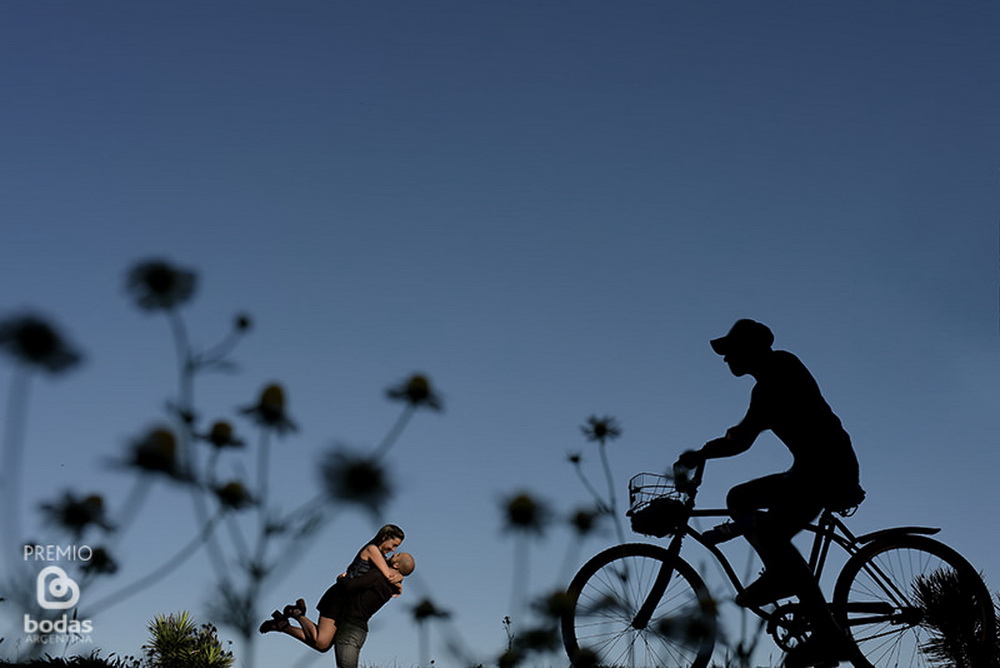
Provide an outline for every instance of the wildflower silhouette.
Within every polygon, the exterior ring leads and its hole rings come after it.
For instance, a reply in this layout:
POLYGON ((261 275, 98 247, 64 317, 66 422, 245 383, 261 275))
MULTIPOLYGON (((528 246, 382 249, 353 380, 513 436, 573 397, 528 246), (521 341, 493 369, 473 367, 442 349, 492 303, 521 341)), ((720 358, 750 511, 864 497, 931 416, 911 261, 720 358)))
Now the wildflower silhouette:
POLYGON ((132 295, 140 308, 148 311, 171 310, 191 299, 197 286, 197 276, 195 272, 176 267, 165 260, 157 258, 143 261, 135 265, 129 272, 127 278, 127 289, 132 295))
POLYGON ((64 339, 55 327, 40 317, 29 313, 0 321, 0 347, 18 362, 26 367, 57 374, 73 368, 82 361, 82 355, 64 339))
POLYGON ((209 432, 205 434, 199 435, 200 439, 210 444, 218 449, 237 448, 242 448, 246 444, 242 440, 236 437, 232 425, 228 421, 222 420, 214 422, 209 432))
POLYGON ((411 376, 404 382, 387 390, 387 395, 390 399, 402 401, 415 408, 425 407, 437 411, 443 410, 443 401, 426 376, 418 373, 411 376))
POLYGON ((261 436, 257 451, 257 467, 256 488, 258 503, 258 531, 256 553, 261 561, 266 550, 265 538, 273 531, 268 516, 270 480, 270 457, 271 433, 281 436, 297 429, 287 414, 284 388, 278 383, 271 383, 263 388, 256 403, 240 409, 240 413, 252 419, 261 429, 261 436))
POLYGON ((599 418, 592 415, 580 429, 583 434, 588 441, 597 443, 599 447, 599 453, 607 487, 606 498, 598 493, 585 474, 581 466, 582 458, 578 453, 570 456, 569 460, 581 481, 587 490, 595 499, 599 507, 612 517, 615 529, 620 542, 625 542, 624 530, 618 513, 614 480, 606 450, 607 444, 621 436, 622 430, 615 418, 608 416, 599 418))
POLYGON ((392 486, 383 466, 369 456, 351 453, 343 449, 338 449, 328 453, 320 468, 324 488, 330 500, 356 504, 365 508, 379 518, 383 505, 392 497, 392 486))
POLYGON ((254 404, 240 409, 240 413, 248 416, 260 426, 273 431, 280 436, 298 429, 288 416, 286 412, 285 392, 282 386, 274 382, 266 386, 261 392, 258 401, 254 404))
POLYGON ((568 612, 572 611, 574 603, 571 596, 561 589, 559 589, 539 598, 534 602, 533 606, 543 617, 557 622, 562 619, 563 615, 568 612))
POLYGON ((583 508, 572 513, 569 518, 569 523, 574 530, 578 538, 585 537, 594 531, 598 525, 601 514, 600 510, 596 510, 587 508, 583 508))
POLYGON ((241 510, 255 504, 254 500, 241 481, 231 481, 226 484, 215 488, 214 490, 217 497, 222 506, 231 510, 241 510))
POLYGON ((51 503, 44 503, 39 506, 48 523, 67 532, 76 540, 80 540, 86 531, 92 527, 97 527, 106 531, 111 531, 111 526, 105 515, 105 506, 103 497, 98 494, 92 494, 82 499, 78 498, 71 492, 67 491, 59 502, 51 503))
POLYGON ((552 520, 552 513, 546 504, 525 490, 513 494, 502 502, 505 524, 504 528, 515 535, 513 567, 510 607, 515 614, 523 607, 529 587, 529 556, 530 538, 542 536, 552 520))
MULTIPOLYGON (((0 349, 14 360, 15 368, 10 381, 2 441, 0 445, 0 487, 3 493, 2 499, 3 511, 0 521, 0 537, 5 555, 17 554, 23 535, 21 524, 21 508, 26 422, 28 411, 30 383, 33 372, 41 371, 54 376, 64 373, 78 366, 83 357, 59 332, 48 320, 31 313, 23 313, 0 320, 0 349)), ((18 573, 24 569, 24 564, 12 559, 9 563, 4 559, 9 579, 20 579, 18 573)))
POLYGON ((597 442, 603 446, 608 442, 616 439, 621 436, 622 431, 617 422, 613 417, 608 417, 598 418, 595 416, 590 416, 585 425, 581 426, 581 430, 587 439, 593 442, 597 442))
POLYGON ((527 492, 519 492, 508 498, 504 503, 505 517, 507 530, 518 533, 542 535, 551 518, 551 513, 544 503, 538 500, 527 492))
POLYGON ((394 445, 414 414, 421 408, 437 411, 443 411, 443 401, 426 376, 419 373, 412 375, 406 380, 386 390, 386 396, 391 400, 404 402, 405 406, 402 413, 381 442, 375 449, 372 456, 375 461, 383 459, 394 445))
POLYGON ((93 575, 101 574, 106 575, 114 574, 118 569, 118 565, 105 547, 96 547, 92 549, 91 557, 82 567, 83 572, 93 575))
POLYGON ((429 654, 430 641, 429 636, 429 623, 434 620, 443 620, 451 618, 451 613, 439 608, 428 598, 424 598, 412 608, 413 619, 418 624, 420 666, 431 665, 429 654))
POLYGON ((161 426, 152 428, 141 438, 132 443, 130 458, 126 461, 127 465, 146 473, 162 474, 177 481, 185 479, 178 466, 177 453, 177 440, 173 430, 161 426))

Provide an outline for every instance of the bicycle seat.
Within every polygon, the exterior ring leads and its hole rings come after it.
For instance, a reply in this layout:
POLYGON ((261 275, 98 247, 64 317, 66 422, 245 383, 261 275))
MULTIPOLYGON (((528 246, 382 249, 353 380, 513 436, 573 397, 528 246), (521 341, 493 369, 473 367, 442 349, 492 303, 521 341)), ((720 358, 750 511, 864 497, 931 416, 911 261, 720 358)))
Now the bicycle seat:
POLYGON ((850 486, 832 493, 826 504, 827 509, 831 511, 845 516, 850 514, 866 499, 866 491, 862 488, 860 484, 856 483, 850 486))

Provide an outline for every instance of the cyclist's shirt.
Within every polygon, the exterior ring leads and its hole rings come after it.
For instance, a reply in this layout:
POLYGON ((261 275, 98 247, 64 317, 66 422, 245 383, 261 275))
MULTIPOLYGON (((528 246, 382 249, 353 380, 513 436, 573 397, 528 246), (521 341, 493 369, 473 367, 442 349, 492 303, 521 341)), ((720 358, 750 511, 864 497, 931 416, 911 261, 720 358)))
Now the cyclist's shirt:
POLYGON ((848 435, 838 418, 824 399, 816 382, 808 370, 796 356, 786 351, 772 351, 765 367, 757 376, 757 382, 752 391, 750 405, 742 421, 727 432, 730 438, 749 446, 762 431, 770 429, 790 450, 794 458, 791 473, 805 475, 827 484, 857 483, 859 478, 858 462, 848 435))

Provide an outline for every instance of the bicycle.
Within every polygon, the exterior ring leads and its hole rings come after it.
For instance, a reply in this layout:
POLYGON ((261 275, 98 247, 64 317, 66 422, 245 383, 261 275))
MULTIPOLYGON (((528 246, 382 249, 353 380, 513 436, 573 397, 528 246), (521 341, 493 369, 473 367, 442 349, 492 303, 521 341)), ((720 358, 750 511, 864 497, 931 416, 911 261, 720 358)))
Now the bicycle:
MULTIPOLYGON (((568 586, 566 608, 561 621, 564 646, 574 666, 620 666, 626 668, 705 668, 713 656, 717 632, 716 605, 698 571, 680 556, 683 541, 688 537, 701 544, 718 562, 737 594, 745 588, 723 551, 689 524, 693 517, 729 517, 725 509, 695 509, 695 500, 704 469, 704 462, 692 472, 676 471, 674 478, 641 472, 630 480, 630 515, 634 531, 661 538, 673 535, 666 547, 648 543, 623 543, 600 552, 583 565, 568 586)), ((927 652, 934 612, 922 602, 922 592, 942 582, 957 583, 962 606, 951 622, 963 624, 972 644, 981 654, 973 666, 996 666, 992 653, 996 621, 990 592, 974 567, 952 548, 932 538, 940 529, 916 526, 890 528, 855 536, 840 517, 850 517, 854 509, 826 509, 805 530, 814 533, 808 564, 818 582, 833 544, 847 552, 847 559, 835 581, 832 601, 827 601, 838 623, 858 648, 851 662, 856 668, 936 666, 927 652)), ((807 638, 811 629, 797 602, 775 603, 748 609, 766 622, 766 631, 785 653, 807 638)))

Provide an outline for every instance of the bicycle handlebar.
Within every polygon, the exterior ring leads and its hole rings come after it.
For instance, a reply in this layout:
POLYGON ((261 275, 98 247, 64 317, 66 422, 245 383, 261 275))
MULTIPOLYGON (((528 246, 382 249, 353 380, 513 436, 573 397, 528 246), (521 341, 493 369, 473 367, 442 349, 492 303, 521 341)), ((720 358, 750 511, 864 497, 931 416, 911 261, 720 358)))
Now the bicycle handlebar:
POLYGON ((677 462, 673 466, 674 482, 677 489, 692 496, 696 492, 702 481, 705 465, 704 458, 699 464, 692 469, 677 462))

